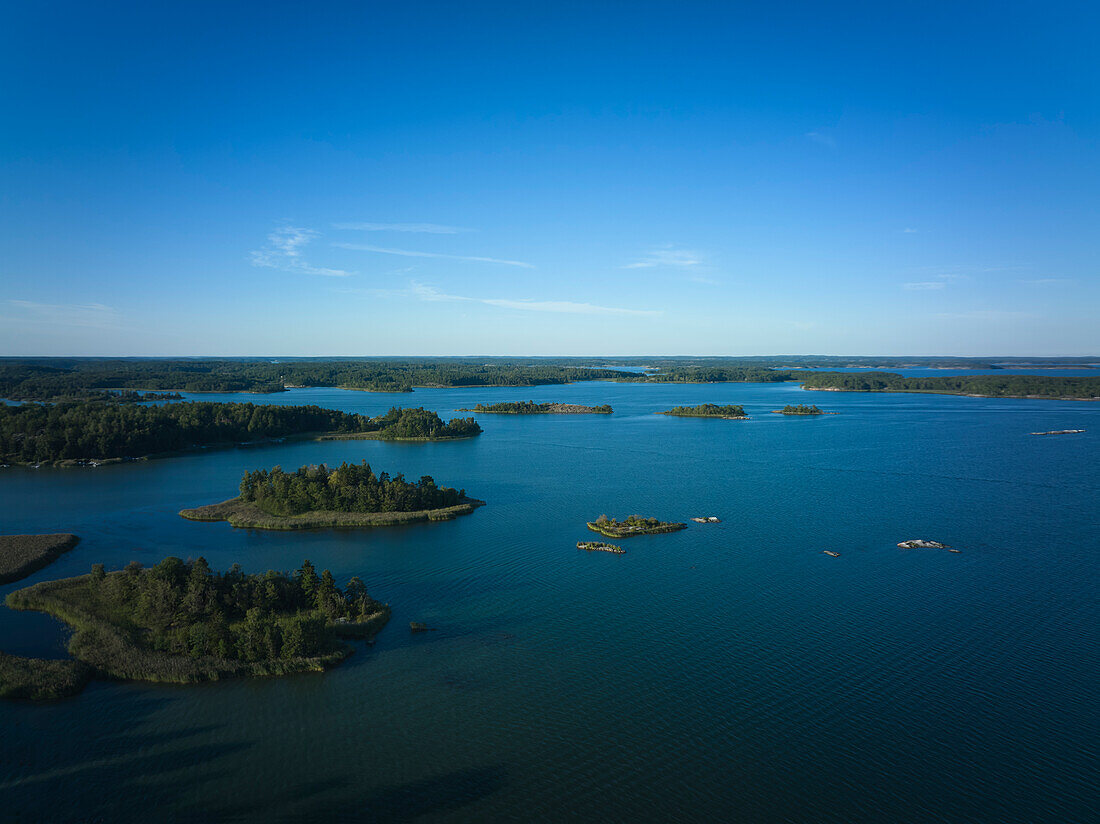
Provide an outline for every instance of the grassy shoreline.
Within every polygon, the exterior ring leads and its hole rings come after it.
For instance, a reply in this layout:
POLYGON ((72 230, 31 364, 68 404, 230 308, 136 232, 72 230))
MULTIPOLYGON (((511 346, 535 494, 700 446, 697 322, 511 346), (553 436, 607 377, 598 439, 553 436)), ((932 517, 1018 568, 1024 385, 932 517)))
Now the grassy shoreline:
MULTIPOLYGON (((194 657, 155 650, 139 644, 140 631, 134 627, 120 626, 93 612, 93 575, 44 582, 10 593, 5 600, 11 609, 43 612, 69 625, 74 631, 67 648, 76 661, 51 662, 7 656, 0 657, 0 697, 51 698, 78 692, 91 676, 115 680, 186 684, 220 680, 229 677, 284 675, 305 672, 320 672, 342 661, 355 651, 349 644, 338 643, 322 655, 249 661, 204 655, 194 657)), ((384 604, 380 611, 359 622, 333 623, 332 628, 337 637, 371 640, 384 627, 390 616, 390 608, 384 604)), ((124 576, 126 572, 116 572, 109 575, 124 576)))
POLYGON ((439 509, 408 512, 361 512, 315 511, 291 516, 271 515, 251 503, 242 501, 237 497, 218 503, 180 511, 179 515, 185 519, 206 522, 228 521, 232 527, 279 530, 367 527, 388 526, 419 522, 452 520, 457 516, 469 514, 486 502, 468 497, 459 505, 439 509))
POLYGON ((54 562, 63 554, 75 547, 80 540, 78 536, 68 533, 21 535, 0 535, 0 584, 10 583, 26 577, 54 562))

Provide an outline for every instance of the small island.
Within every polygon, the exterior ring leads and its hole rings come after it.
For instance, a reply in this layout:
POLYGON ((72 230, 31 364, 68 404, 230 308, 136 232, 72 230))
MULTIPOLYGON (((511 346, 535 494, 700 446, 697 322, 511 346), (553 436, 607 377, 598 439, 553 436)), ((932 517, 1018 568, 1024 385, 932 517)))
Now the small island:
POLYGON ((456 410, 462 412, 474 412, 496 414, 610 414, 614 411, 610 405, 589 406, 561 403, 536 403, 532 401, 521 401, 519 402, 503 402, 489 405, 478 404, 472 409, 465 408, 456 410))
POLYGON ((623 521, 618 521, 605 515, 601 515, 593 522, 587 522, 587 527, 593 531, 612 538, 623 538, 641 535, 649 535, 673 532, 688 528, 686 523, 670 522, 662 522, 655 518, 647 518, 633 514, 623 521))
POLYGON ((50 564, 64 553, 75 547, 79 540, 77 536, 66 533, 50 534, 4 535, 0 537, 0 584, 17 581, 50 564))
POLYGON ((921 539, 910 539, 898 543, 897 547, 906 549, 915 548, 950 549, 950 546, 937 541, 921 539))
POLYGON ((805 405, 801 404, 795 405, 787 404, 780 410, 772 410, 776 414, 802 416, 824 415, 825 413, 815 405, 805 405))
POLYGON ((91 675, 110 679, 176 683, 213 681, 228 677, 278 675, 323 670, 345 659, 354 650, 338 638, 372 639, 388 620, 391 608, 369 597, 362 581, 354 576, 342 591, 327 570, 318 575, 308 560, 292 575, 272 570, 263 575, 245 575, 237 564, 224 574, 213 572, 202 557, 190 564, 171 556, 149 570, 134 561, 123 570, 106 572, 102 564, 94 565, 89 575, 40 583, 7 595, 6 604, 13 609, 44 611, 75 629, 68 648, 75 661, 48 661, 0 655, 0 697, 54 698, 78 691, 91 675))
POLYGON ((625 550, 618 546, 604 542, 588 541, 577 542, 577 549, 588 551, 601 551, 616 554, 624 554, 625 550))
POLYGON ((485 502, 467 496, 463 490, 437 486, 431 476, 422 476, 418 482, 406 481, 401 474, 391 477, 385 472, 376 475, 365 461, 359 465, 345 463, 334 469, 321 465, 304 466, 291 474, 279 468, 246 472, 240 484, 238 497, 219 503, 180 511, 182 518, 199 521, 228 521, 233 527, 285 530, 318 528, 387 526, 422 521, 440 521, 471 513, 485 502))
POLYGON ((336 440, 365 439, 395 441, 433 441, 452 440, 477 436, 483 431, 474 418, 455 418, 446 423, 434 412, 421 408, 405 408, 393 407, 384 415, 366 419, 366 424, 359 431, 326 433, 319 436, 318 440, 336 440))
POLYGON ((722 406, 708 403, 692 407, 680 406, 656 414, 684 417, 697 417, 718 418, 732 420, 745 420, 749 419, 741 405, 726 405, 722 406))

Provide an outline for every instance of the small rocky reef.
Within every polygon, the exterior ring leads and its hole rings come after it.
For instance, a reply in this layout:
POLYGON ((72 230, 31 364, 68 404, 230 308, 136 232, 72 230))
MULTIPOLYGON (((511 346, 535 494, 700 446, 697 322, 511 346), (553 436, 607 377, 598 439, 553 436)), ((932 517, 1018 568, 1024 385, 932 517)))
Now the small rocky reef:
POLYGON ((619 546, 603 542, 591 541, 582 541, 577 543, 577 549, 588 551, 599 551, 617 554, 622 554, 626 551, 619 546))

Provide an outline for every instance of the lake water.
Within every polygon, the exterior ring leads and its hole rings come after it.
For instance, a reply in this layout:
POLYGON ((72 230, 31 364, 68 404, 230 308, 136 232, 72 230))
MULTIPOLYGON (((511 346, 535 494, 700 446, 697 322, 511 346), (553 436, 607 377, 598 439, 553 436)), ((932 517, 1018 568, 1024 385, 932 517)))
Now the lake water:
MULTIPOLYGON (((275 396, 203 395, 201 399, 307 403, 376 415, 394 405, 423 405, 449 417, 458 406, 519 399, 614 405, 612 416, 481 416, 482 437, 452 443, 300 442, 91 469, 0 470, 3 532, 73 531, 84 538, 75 550, 23 582, 0 588, 0 596, 35 581, 84 573, 94 564, 204 555, 218 570, 238 561, 249 571, 296 568, 305 557, 343 581, 358 574, 394 614, 377 641, 328 673, 183 687, 95 682, 77 698, 45 704, 0 702, 0 817, 11 820, 456 821, 1093 822, 1100 816, 1097 767, 1100 616, 1100 405, 1094 403, 802 391, 792 384, 627 385, 600 382, 526 389, 425 390, 394 395, 307 388, 275 396), (176 511, 230 497, 245 469, 365 459, 379 469, 464 488, 489 505, 453 522, 374 530, 269 533, 184 521, 176 511), (623 541, 626 555, 579 552, 585 522, 602 513, 680 519, 715 514, 723 523, 623 541), (652 414, 672 405, 743 402, 750 421, 679 419, 652 414), (789 419, 767 411, 795 402, 815 402, 836 416, 789 419), (906 538, 937 538, 963 551, 900 550, 894 544, 906 538), (1086 428, 1081 435, 1033 437, 1028 432, 1086 428), (409 621, 423 621, 437 631, 412 636, 409 621)), ((19 654, 64 657, 64 629, 49 617, 0 609, 0 648, 19 654)))

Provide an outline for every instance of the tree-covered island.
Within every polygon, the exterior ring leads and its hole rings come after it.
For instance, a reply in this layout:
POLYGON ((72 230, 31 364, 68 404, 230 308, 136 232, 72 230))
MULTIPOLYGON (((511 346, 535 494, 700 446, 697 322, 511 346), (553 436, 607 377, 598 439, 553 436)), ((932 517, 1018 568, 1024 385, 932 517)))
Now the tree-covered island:
POLYGON ((532 401, 522 401, 518 402, 504 402, 493 404, 478 404, 471 409, 459 409, 460 412, 468 411, 497 414, 612 414, 613 408, 609 405, 588 406, 562 403, 536 403, 532 401))
POLYGON ((803 389, 830 391, 903 392, 964 395, 980 397, 1001 397, 1076 400, 1100 400, 1100 377, 1077 377, 1034 375, 985 375, 926 377, 905 377, 897 373, 873 371, 861 373, 824 372, 808 374, 800 378, 803 389))
POLYGON ((801 404, 795 405, 789 404, 778 410, 772 410, 776 414, 800 416, 805 416, 824 415, 825 413, 815 405, 805 405, 801 404))
POLYGON ((610 538, 623 538, 636 536, 667 533, 687 529, 687 523, 671 522, 662 522, 655 518, 648 518, 636 515, 632 515, 622 521, 618 521, 605 515, 600 515, 594 522, 587 522, 587 528, 610 538))
POLYGON ((188 402, 151 406, 118 403, 78 402, 51 404, 0 405, 0 462, 9 463, 73 465, 103 463, 218 446, 262 443, 290 438, 366 438, 388 440, 443 440, 476 436, 482 430, 473 418, 455 419, 445 424, 436 413, 420 408, 394 408, 377 418, 314 406, 284 406, 244 403, 188 402))
POLYGON ((704 417, 737 420, 749 419, 742 405, 718 405, 707 403, 692 407, 680 406, 656 414, 684 417, 704 417))
POLYGON ((358 465, 345 463, 332 469, 324 465, 305 466, 290 474, 279 468, 246 472, 240 484, 238 497, 220 503, 180 511, 181 517, 199 521, 228 521, 233 527, 289 530, 315 528, 384 526, 422 521, 440 521, 471 513, 485 502, 466 496, 465 490, 437 486, 429 475, 409 482, 400 474, 392 477, 384 472, 377 475, 365 461, 358 465))
MULTIPOLYGON (((6 604, 13 609, 43 611, 69 624, 75 630, 68 647, 72 656, 96 676, 110 679, 184 683, 218 680, 225 677, 275 675, 324 670, 347 657, 354 650, 338 638, 372 639, 389 619, 390 608, 369 596, 362 581, 354 576, 341 591, 328 570, 318 574, 308 560, 293 574, 271 571, 263 575, 246 575, 237 564, 225 574, 214 572, 202 557, 190 563, 171 556, 149 570, 134 561, 123 570, 108 573, 97 563, 88 575, 40 583, 7 595, 6 604)), ((0 656, 0 697, 55 697, 80 690, 87 675, 71 662, 55 662, 0 656)))

